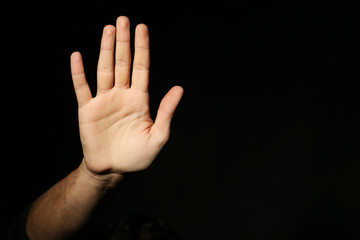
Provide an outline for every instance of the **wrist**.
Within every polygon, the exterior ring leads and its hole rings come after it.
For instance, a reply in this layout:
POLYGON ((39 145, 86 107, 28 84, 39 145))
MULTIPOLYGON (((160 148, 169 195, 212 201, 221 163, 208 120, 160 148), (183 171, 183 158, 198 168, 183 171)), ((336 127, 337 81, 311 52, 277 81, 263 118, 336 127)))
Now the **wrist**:
POLYGON ((107 189, 115 187, 124 177, 124 175, 119 173, 109 173, 99 174, 95 173, 88 169, 84 160, 83 160, 78 168, 79 173, 84 176, 85 179, 92 185, 99 188, 107 189))

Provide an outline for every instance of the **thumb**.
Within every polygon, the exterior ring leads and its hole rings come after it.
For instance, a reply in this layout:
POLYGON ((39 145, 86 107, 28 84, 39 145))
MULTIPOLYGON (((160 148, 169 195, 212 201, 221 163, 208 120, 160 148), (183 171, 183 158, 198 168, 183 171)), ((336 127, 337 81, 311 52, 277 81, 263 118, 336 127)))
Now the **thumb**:
POLYGON ((153 126, 152 131, 156 131, 154 133, 157 137, 160 144, 162 145, 166 143, 169 137, 170 133, 170 127, 172 118, 177 107, 180 101, 184 91, 182 87, 178 86, 173 86, 169 91, 164 97, 161 102, 158 110, 154 125, 153 126))

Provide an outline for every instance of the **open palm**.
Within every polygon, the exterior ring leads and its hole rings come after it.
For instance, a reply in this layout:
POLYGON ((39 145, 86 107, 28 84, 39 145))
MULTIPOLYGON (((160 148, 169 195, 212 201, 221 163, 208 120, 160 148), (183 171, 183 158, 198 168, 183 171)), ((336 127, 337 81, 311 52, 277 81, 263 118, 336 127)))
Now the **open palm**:
POLYGON ((183 90, 180 86, 173 87, 165 96, 160 104, 155 122, 151 118, 149 108, 149 97, 148 90, 150 59, 148 30, 146 25, 140 24, 136 27, 135 36, 135 52, 130 86, 131 55, 130 44, 130 24, 127 17, 122 16, 117 19, 116 28, 110 24, 104 28, 98 65, 97 82, 97 95, 93 98, 85 77, 82 59, 79 52, 74 52, 71 57, 71 68, 73 81, 79 108, 79 120, 80 136, 83 149, 85 166, 93 173, 102 174, 109 172, 115 172, 119 173, 143 170, 150 165, 169 138, 171 119, 182 96, 183 90))

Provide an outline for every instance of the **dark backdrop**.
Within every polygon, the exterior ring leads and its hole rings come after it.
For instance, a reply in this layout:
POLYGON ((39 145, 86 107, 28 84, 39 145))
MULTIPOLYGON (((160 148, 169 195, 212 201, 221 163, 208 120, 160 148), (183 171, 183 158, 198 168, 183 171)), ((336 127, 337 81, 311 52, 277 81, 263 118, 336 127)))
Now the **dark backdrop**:
POLYGON ((360 181, 359 135, 360 109, 358 104, 360 95, 359 52, 359 18, 360 6, 357 1, 318 2, 290 1, 286 3, 274 2, 243 1, 231 4, 222 1, 212 5, 198 5, 194 2, 160 4, 122 1, 95 1, 83 4, 45 3, 11 4, 3 7, 2 23, 1 104, 2 155, 1 160, 1 227, 6 228, 13 219, 37 197, 79 165, 82 155, 77 123, 77 105, 70 74, 70 54, 74 51, 82 51, 88 82, 95 89, 97 60, 102 29, 106 24, 115 24, 117 16, 126 15, 130 18, 132 31, 139 22, 149 25, 151 44, 151 110, 154 116, 162 96, 174 85, 184 86, 185 94, 173 121, 171 139, 150 168, 132 175, 111 196, 98 220, 105 222, 126 214, 142 214, 157 217, 172 226, 183 240, 202 239, 358 239, 360 235, 360 181))

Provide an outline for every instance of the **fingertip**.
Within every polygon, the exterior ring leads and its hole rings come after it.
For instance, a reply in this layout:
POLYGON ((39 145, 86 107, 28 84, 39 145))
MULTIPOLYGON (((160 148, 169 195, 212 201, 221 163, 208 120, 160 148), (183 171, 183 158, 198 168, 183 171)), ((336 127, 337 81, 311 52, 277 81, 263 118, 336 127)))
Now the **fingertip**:
POLYGON ((146 24, 142 23, 138 24, 136 27, 136 31, 143 32, 145 33, 148 32, 148 28, 146 24))
POLYGON ((126 16, 119 16, 116 21, 117 22, 117 26, 126 27, 130 24, 130 21, 128 17, 126 16))
POLYGON ((116 30, 115 26, 114 26, 110 24, 108 25, 106 25, 103 30, 104 34, 112 35, 114 34, 116 30))
POLYGON ((72 52, 70 62, 71 72, 73 75, 82 74, 84 71, 82 59, 81 53, 78 51, 72 52))
POLYGON ((72 53, 70 57, 70 65, 72 74, 77 73, 82 71, 82 57, 80 52, 78 51, 76 51, 72 53))
POLYGON ((183 95, 184 91, 184 88, 181 86, 177 85, 172 88, 179 94, 183 95))
POLYGON ((178 86, 174 86, 170 89, 169 93, 169 97, 176 98, 178 98, 180 102, 180 98, 181 99, 184 92, 184 91, 183 87, 176 85, 178 86))
POLYGON ((74 51, 71 55, 71 57, 70 55, 71 60, 77 61, 81 60, 81 53, 78 51, 74 51))

